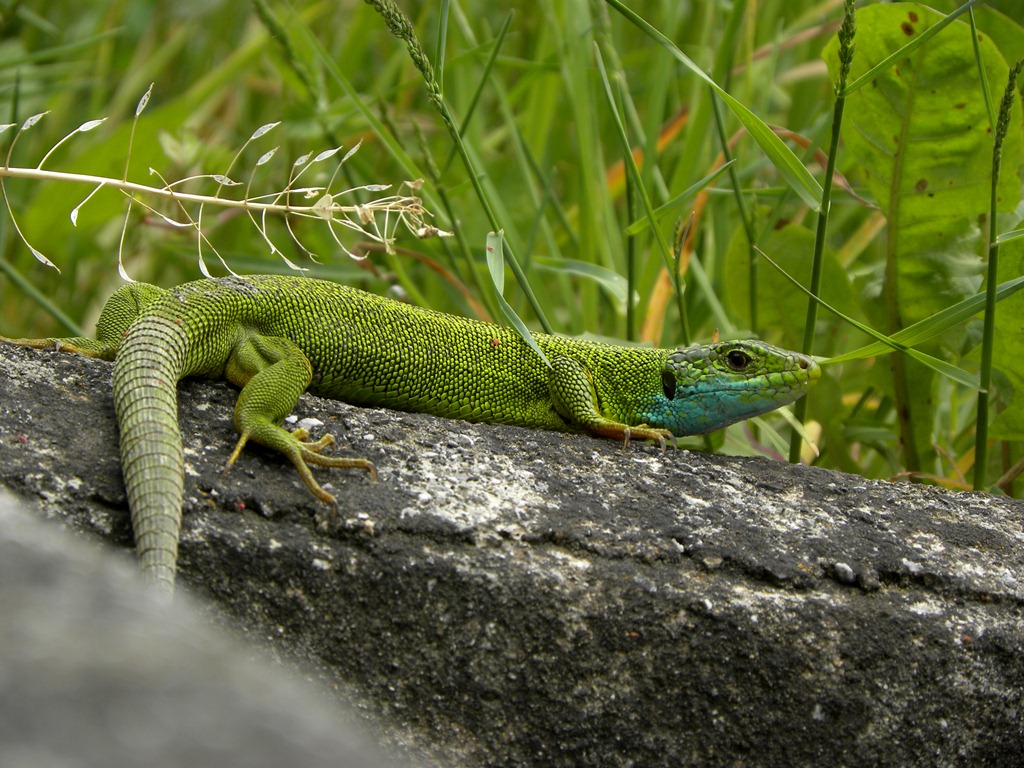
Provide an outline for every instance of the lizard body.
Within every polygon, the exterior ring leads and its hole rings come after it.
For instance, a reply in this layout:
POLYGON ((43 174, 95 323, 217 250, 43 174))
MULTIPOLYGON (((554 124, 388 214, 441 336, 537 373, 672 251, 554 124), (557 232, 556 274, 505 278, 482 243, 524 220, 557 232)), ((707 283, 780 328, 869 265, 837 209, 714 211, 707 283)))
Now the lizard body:
POLYGON ((543 334, 534 337, 551 362, 550 369, 512 329, 419 308, 337 284, 301 277, 254 276, 195 281, 169 291, 139 283, 123 286, 106 304, 97 326, 97 338, 19 339, 14 343, 40 348, 59 348, 114 361, 113 390, 119 428, 122 464, 141 570, 148 581, 173 589, 183 494, 183 456, 177 418, 176 381, 188 376, 223 378, 242 388, 233 415, 240 437, 228 463, 233 463, 249 439, 280 451, 292 461, 310 491, 327 504, 336 502, 314 479, 308 465, 374 469, 369 460, 321 456, 334 439, 330 434, 312 443, 303 429, 290 433, 279 426, 305 390, 358 405, 381 406, 448 417, 566 431, 629 440, 630 436, 656 440, 705 433, 774 409, 800 397, 821 375, 813 359, 754 341, 727 342, 676 349, 627 347, 543 334))

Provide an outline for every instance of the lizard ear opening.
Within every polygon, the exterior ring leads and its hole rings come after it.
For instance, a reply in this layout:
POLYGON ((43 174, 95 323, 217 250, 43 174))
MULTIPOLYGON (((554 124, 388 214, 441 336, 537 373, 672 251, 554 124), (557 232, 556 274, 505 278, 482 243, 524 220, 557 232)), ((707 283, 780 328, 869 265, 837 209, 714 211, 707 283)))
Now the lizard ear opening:
POLYGON ((662 386, 664 396, 670 401, 674 399, 676 390, 676 381, 674 373, 670 370, 664 370, 662 373, 662 386))

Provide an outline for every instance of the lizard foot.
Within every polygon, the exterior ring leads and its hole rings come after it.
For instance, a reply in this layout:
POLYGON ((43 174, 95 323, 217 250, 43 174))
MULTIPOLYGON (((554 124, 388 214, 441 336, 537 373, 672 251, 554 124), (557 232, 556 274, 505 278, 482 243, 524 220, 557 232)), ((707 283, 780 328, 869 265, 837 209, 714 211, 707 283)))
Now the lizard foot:
POLYGON ((304 428, 299 428, 291 432, 291 435, 302 444, 304 449, 313 453, 320 454, 326 449, 334 445, 336 441, 333 435, 329 433, 324 435, 318 440, 314 442, 310 442, 310 434, 308 430, 304 428))
POLYGON ((314 496, 332 507, 336 516, 337 512, 337 498, 326 491, 317 483, 310 469, 310 465, 331 468, 350 468, 363 469, 369 472, 373 481, 377 480, 377 473, 374 464, 369 459, 324 456, 320 453, 336 441, 329 433, 313 443, 308 442, 309 432, 302 428, 293 433, 275 427, 276 431, 262 435, 243 433, 240 437, 225 466, 225 472, 235 463, 250 438, 287 456, 295 467, 307 488, 314 496))
POLYGON ((663 454, 667 449, 667 442, 671 442, 674 447, 678 447, 675 435, 670 430, 649 427, 645 425, 633 426, 610 421, 605 421, 587 426, 587 430, 591 435, 622 440, 624 447, 628 447, 631 439, 651 439, 658 443, 663 454))

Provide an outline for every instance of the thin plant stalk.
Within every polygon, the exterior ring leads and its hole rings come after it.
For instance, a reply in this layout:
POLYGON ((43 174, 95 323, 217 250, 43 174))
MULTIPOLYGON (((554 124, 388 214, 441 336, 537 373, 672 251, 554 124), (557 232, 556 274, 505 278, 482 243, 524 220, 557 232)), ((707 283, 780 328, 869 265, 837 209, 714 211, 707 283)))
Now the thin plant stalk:
POLYGON ((997 191, 1003 142, 1009 128, 1011 110, 1016 92, 1016 81, 1024 65, 1024 59, 1020 59, 1011 69, 1000 107, 994 138, 991 183, 989 222, 989 249, 987 271, 986 303, 983 330, 980 377, 980 390, 978 396, 973 485, 976 491, 984 488, 987 457, 988 427, 992 361, 995 329, 996 291, 998 280, 997 203, 998 199, 997 191))
MULTIPOLYGON (((637 246, 637 236, 627 234, 626 271, 627 284, 626 303, 626 325, 625 338, 629 341, 636 341, 636 324, 634 298, 636 274, 637 246)), ((628 220, 634 220, 637 212, 637 206, 633 184, 633 178, 631 174, 625 174, 625 198, 628 220)))
POLYGON ((751 216, 746 204, 736 168, 729 145, 728 137, 725 131, 725 126, 721 103, 712 89, 710 95, 713 114, 724 160, 727 167, 736 201, 737 209, 747 240, 749 262, 749 295, 748 299, 751 331, 757 334, 758 324, 757 290, 758 282, 758 262, 755 247, 755 235, 751 216))
MULTIPOLYGON (((404 42, 414 64, 423 77, 426 86, 428 99, 441 116, 467 171, 468 176, 483 210, 493 231, 498 232, 502 229, 490 198, 481 181, 481 177, 463 141, 453 116, 445 101, 433 72, 433 68, 409 20, 392 0, 365 0, 381 15, 392 34, 404 42)), ((502 252, 518 283, 543 330, 547 333, 553 333, 553 329, 545 315, 510 244, 505 241, 502 252)))
MULTIPOLYGON (((838 34, 840 42, 840 68, 833 114, 831 137, 822 188, 821 208, 818 214, 809 290, 813 297, 808 300, 801 351, 809 355, 813 353, 814 341, 824 255, 824 251, 831 201, 831 193, 846 98, 843 94, 853 59, 855 47, 854 42, 856 31, 854 0, 846 0, 844 18, 838 34)), ((799 461, 802 438, 797 431, 793 431, 790 438, 789 461, 794 464, 799 461)), ((794 405, 794 415, 797 423, 803 423, 806 416, 808 397, 803 397, 794 405)))

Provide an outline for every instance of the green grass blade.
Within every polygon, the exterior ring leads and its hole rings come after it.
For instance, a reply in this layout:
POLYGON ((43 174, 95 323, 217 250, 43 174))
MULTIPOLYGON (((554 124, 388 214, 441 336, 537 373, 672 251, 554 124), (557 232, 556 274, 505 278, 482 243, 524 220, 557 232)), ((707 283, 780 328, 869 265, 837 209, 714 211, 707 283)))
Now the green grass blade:
MULTIPOLYGON (((689 187, 671 200, 653 210, 653 216, 655 220, 659 220, 672 213, 684 203, 695 196, 702 190, 713 182, 733 164, 736 160, 730 160, 689 187)), ((630 224, 625 231, 627 235, 634 236, 641 233, 651 226, 651 218, 645 217, 630 224)))
POLYGON ((627 279, 612 270, 596 264, 575 259, 568 259, 540 257, 535 257, 532 262, 538 270, 547 271, 571 275, 593 281, 606 291, 615 301, 624 304, 628 294, 627 279))
POLYGON ((1024 238, 1024 229, 1019 229, 1007 232, 998 236, 996 243, 1000 245, 1019 239, 1024 238))
MULTIPOLYGON (((410 179, 426 177, 424 172, 391 134, 371 106, 344 73, 339 65, 323 46, 309 27, 305 23, 296 25, 305 43, 316 55, 321 64, 367 122, 374 133, 389 153, 410 179)), ((420 191, 432 208, 440 207, 436 198, 432 197, 429 190, 425 187, 420 191)))
MULTIPOLYGON (((979 293, 952 306, 924 320, 918 322, 894 334, 890 338, 894 341, 907 346, 914 346, 937 336, 981 311, 985 308, 986 293, 979 293)), ((888 351, 887 345, 880 342, 874 342, 858 349, 829 359, 830 364, 876 356, 888 351)), ((1024 287, 1024 276, 999 284, 996 290, 997 301, 1009 297, 1024 287)))
POLYGON ((60 307, 28 280, 5 259, 0 256, 0 271, 8 277, 27 297, 33 301, 68 330, 71 335, 78 336, 88 335, 86 331, 60 308, 60 307))
POLYGON ((503 253, 504 247, 503 232, 488 232, 486 240, 486 258, 489 272, 495 288, 497 298, 501 309, 506 318, 519 335, 537 354, 547 367, 551 367, 550 362, 535 340, 525 324, 505 299, 503 295, 504 283, 504 269, 505 261, 503 253))
POLYGON ((595 43, 595 55, 601 77, 608 106, 612 114, 622 148, 626 168, 634 180, 647 219, 652 225, 652 229, 675 292, 682 326, 684 344, 689 344, 689 337, 685 307, 682 290, 671 254, 671 249, 660 227, 656 226, 655 215, 649 193, 644 185, 614 97, 599 48, 595 43))
POLYGON ((671 40, 618 0, 606 0, 606 2, 633 24, 661 45, 694 74, 702 79, 722 98, 758 144, 781 175, 812 211, 819 211, 822 188, 799 159, 775 133, 772 129, 743 104, 728 93, 678 48, 671 40))
MULTIPOLYGON (((490 53, 482 71, 475 90, 459 126, 458 131, 459 135, 464 137, 470 122, 476 110, 485 87, 488 82, 495 63, 500 52, 514 15, 514 10, 508 13, 499 30, 490 53)), ((445 162, 442 167, 442 174, 447 173, 457 153, 457 148, 453 145, 445 162)), ((437 71, 439 76, 444 67, 438 66, 437 71)))
MULTIPOLYGON (((642 183, 641 175, 614 96, 599 47, 595 43, 595 52, 598 69, 600 73, 607 105, 612 115, 620 142, 626 167, 634 181, 646 214, 646 220, 650 225, 655 222, 653 205, 646 187, 642 183)), ((659 227, 653 227, 655 237, 667 268, 675 284, 674 271, 671 258, 671 250, 663 233, 659 227)))
POLYGON ((438 26, 434 59, 436 63, 436 72, 435 76, 440 90, 444 93, 444 66, 446 51, 450 0, 441 0, 441 6, 439 10, 439 22, 438 26))
MULTIPOLYGON (((939 373, 972 389, 977 390, 981 387, 977 378, 959 368, 932 356, 914 349, 892 337, 883 334, 843 313, 820 298, 815 296, 796 280, 789 275, 773 260, 759 249, 760 254, 791 283, 830 312, 880 342, 883 351, 900 351, 939 373)), ((818 361, 823 365, 839 362, 841 358, 831 358, 818 361)))

